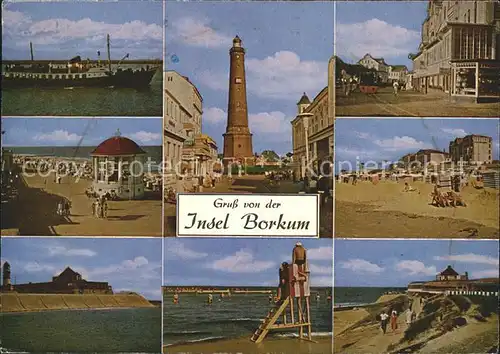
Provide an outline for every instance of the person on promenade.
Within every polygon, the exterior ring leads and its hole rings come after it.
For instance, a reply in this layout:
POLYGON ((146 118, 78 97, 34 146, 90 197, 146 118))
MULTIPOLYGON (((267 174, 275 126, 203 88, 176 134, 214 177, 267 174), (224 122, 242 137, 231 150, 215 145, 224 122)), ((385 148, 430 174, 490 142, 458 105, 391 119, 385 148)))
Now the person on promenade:
POLYGON ((386 332, 389 315, 387 313, 383 312, 380 315, 380 325, 383 332, 384 335, 386 332))
POLYGON ((394 309, 391 313, 391 320, 390 318, 391 324, 391 328, 394 333, 397 329, 397 320, 398 318, 397 313, 394 309))
POLYGON ((393 83, 393 91, 395 96, 398 96, 399 85, 398 81, 395 80, 393 83))
POLYGON ((410 326, 413 320, 413 316, 414 314, 412 309, 410 307, 407 311, 406 316, 406 323, 408 327, 410 326))
POLYGON ((102 216, 103 218, 107 218, 108 212, 108 205, 107 200, 105 197, 102 202, 102 216))

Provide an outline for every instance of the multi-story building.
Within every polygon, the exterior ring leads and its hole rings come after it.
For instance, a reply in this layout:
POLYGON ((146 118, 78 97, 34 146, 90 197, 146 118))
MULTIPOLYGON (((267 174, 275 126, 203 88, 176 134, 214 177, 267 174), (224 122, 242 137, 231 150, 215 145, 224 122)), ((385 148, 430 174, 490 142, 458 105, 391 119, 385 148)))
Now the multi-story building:
POLYGON ((202 134, 202 117, 203 111, 202 107, 203 99, 197 88, 188 78, 174 71, 167 71, 164 78, 165 82, 164 125, 164 130, 165 182, 165 188, 176 188, 176 174, 187 172, 191 174, 200 173, 207 169, 200 166, 206 162, 217 157, 216 153, 214 154, 213 149, 217 149, 215 142, 209 137, 202 134))
POLYGON ((437 166, 447 161, 449 155, 447 152, 433 149, 421 149, 415 153, 411 153, 404 155, 401 159, 405 168, 412 170, 423 170, 427 168, 429 164, 437 166))
POLYGON ((408 68, 404 65, 390 65, 388 68, 388 79, 391 83, 392 82, 396 81, 402 83, 406 83, 407 79, 408 72, 408 68))
POLYGON ((449 143, 449 148, 451 160, 454 162, 463 162, 468 164, 479 165, 492 163, 492 138, 487 136, 477 135, 468 135, 462 138, 457 138, 449 143))
POLYGON ((334 111, 334 58, 332 57, 329 63, 328 72, 328 86, 321 90, 311 102, 305 92, 297 104, 298 111, 296 118, 292 120, 292 135, 294 168, 294 172, 297 178, 307 176, 307 165, 317 173, 330 174, 333 163, 333 154, 334 134, 333 129, 334 111), (322 172, 319 168, 323 168, 322 172))
POLYGON ((375 58, 368 53, 358 61, 358 64, 369 69, 375 69, 381 83, 387 83, 389 80, 390 65, 385 62, 384 58, 375 58))
POLYGON ((496 0, 462 1, 428 0, 427 16, 422 25, 421 40, 417 54, 412 55, 413 65, 413 85, 416 89, 426 92, 430 89, 442 90, 453 96, 473 97, 477 101, 488 99, 499 99, 500 92, 500 2, 496 0))

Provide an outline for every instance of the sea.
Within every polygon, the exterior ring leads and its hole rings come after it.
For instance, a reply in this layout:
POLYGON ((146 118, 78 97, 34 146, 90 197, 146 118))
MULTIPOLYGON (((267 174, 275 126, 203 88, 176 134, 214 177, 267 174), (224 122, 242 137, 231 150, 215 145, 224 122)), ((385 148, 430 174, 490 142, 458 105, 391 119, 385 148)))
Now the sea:
POLYGON ((391 292, 404 292, 408 289, 405 287, 335 287, 333 296, 334 296, 334 307, 343 306, 350 306, 363 305, 372 303, 376 302, 378 298, 386 293, 391 292))
MULTIPOLYGON (((211 306, 207 304, 207 294, 199 294, 183 293, 179 294, 179 304, 173 304, 173 293, 166 293, 164 299, 164 310, 163 345, 170 346, 176 344, 182 344, 215 340, 220 339, 231 339, 241 337, 251 337, 269 311, 274 305, 269 303, 267 294, 234 294, 229 297, 224 297, 222 301, 218 301, 218 296, 214 294, 214 300, 211 306)), ((318 290, 322 296, 317 302, 315 296, 311 296, 311 312, 313 336, 326 336, 332 334, 332 321, 331 302, 327 300, 327 289, 310 289, 314 295, 318 290)), ((268 336, 293 336, 297 334, 297 330, 290 330, 278 333, 270 332, 268 336)))
MULTIPOLYGON (((15 154, 49 157, 70 158, 89 159, 91 158, 90 154, 97 146, 68 146, 64 147, 58 146, 45 146, 41 147, 7 147, 15 154)), ((145 167, 145 171, 158 172, 158 168, 162 161, 163 154, 162 146, 140 146, 146 153, 145 157, 146 161, 151 166, 149 170, 145 167)))
POLYGON ((1 88, 2 104, 2 116, 132 116, 161 117, 163 112, 163 89, 162 72, 157 72, 153 78, 149 87, 141 90, 130 88, 91 88, 87 87, 73 88, 1 88))
POLYGON ((120 309, 102 310, 69 310, 8 314, 0 314, 1 344, 2 352, 108 352, 161 353, 161 308, 153 308, 120 309))

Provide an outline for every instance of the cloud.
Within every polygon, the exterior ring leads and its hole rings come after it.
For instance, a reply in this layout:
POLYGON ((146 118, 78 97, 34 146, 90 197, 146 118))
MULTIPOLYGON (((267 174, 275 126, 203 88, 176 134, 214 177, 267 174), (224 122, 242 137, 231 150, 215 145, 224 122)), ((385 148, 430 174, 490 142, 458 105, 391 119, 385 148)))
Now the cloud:
POLYGON ((182 243, 175 240, 169 240, 168 243, 167 253, 165 256, 166 259, 177 258, 185 260, 193 260, 207 257, 209 253, 195 251, 188 248, 182 243))
POLYGON ((442 131, 448 135, 454 137, 463 137, 469 134, 463 129, 445 128, 441 128, 442 131))
POLYGON ((387 151, 412 150, 416 149, 420 149, 431 148, 430 144, 426 143, 422 141, 419 141, 412 137, 406 136, 398 137, 400 136, 396 136, 388 139, 378 139, 373 141, 373 143, 387 151))
POLYGON ((75 249, 64 247, 66 246, 59 246, 53 245, 55 246, 47 246, 49 256, 77 256, 92 257, 98 254, 94 251, 89 249, 79 249, 73 248, 75 249))
POLYGON ((249 58, 246 62, 247 74, 247 82, 248 90, 255 95, 263 98, 282 99, 288 100, 295 98, 298 100, 304 92, 308 92, 313 97, 323 89, 327 84, 327 70, 328 66, 327 62, 312 61, 302 60, 296 53, 289 51, 279 51, 272 56, 262 59, 249 58))
POLYGON ((39 133, 34 135, 33 140, 37 141, 46 142, 60 143, 67 142, 78 142, 82 137, 82 136, 63 130, 56 130, 50 133, 39 133))
POLYGON ((174 21, 173 21, 170 35, 173 40, 188 45, 209 48, 227 47, 229 48, 232 42, 232 37, 219 33, 211 26, 208 19, 197 19, 190 17, 183 17, 174 21))
POLYGON ((407 56, 411 51, 415 51, 418 45, 420 38, 420 32, 407 29, 401 26, 393 25, 378 19, 374 18, 363 22, 346 24, 336 23, 336 39, 337 53, 344 57, 348 57, 353 61, 357 61, 367 53, 376 57, 385 56, 407 56))
POLYGON ((264 112, 253 114, 249 114, 249 122, 250 128, 252 133, 263 134, 271 134, 275 135, 273 139, 282 138, 289 139, 291 136, 291 118, 287 117, 283 112, 275 111, 270 112, 264 112))
POLYGON ((361 259, 351 259, 347 261, 341 262, 340 263, 341 268, 350 270, 357 273, 373 273, 375 274, 380 273, 384 271, 384 268, 377 265, 368 261, 361 259))
POLYGON ((330 246, 325 246, 316 248, 308 249, 307 252, 307 258, 310 260, 314 260, 319 261, 324 260, 331 261, 332 263, 333 257, 333 248, 330 246))
POLYGON ((212 107, 205 109, 203 115, 203 122, 207 122, 211 124, 219 124, 225 122, 226 122, 227 117, 227 113, 223 110, 219 108, 215 107, 212 107))
POLYGON ((331 266, 319 266, 315 264, 311 264, 310 263, 309 268, 312 274, 327 275, 331 275, 333 272, 333 267, 331 266))
POLYGON ((319 276, 311 275, 311 279, 310 284, 312 286, 318 287, 316 286, 328 287, 332 287, 332 283, 333 283, 331 275, 330 277, 326 276, 319 276))
MULTIPOLYGON (((280 51, 264 59, 250 58, 246 59, 246 74, 247 88, 248 92, 264 99, 283 100, 289 101, 290 99, 298 101, 304 92, 309 93, 311 99, 327 86, 327 72, 328 66, 327 62, 301 60, 301 59, 296 53, 289 51, 280 51)), ((216 73, 208 71, 200 72, 200 82, 213 90, 224 91, 228 91, 228 72, 222 72, 216 73)))
POLYGON ((472 278, 476 279, 483 278, 497 278, 500 276, 499 272, 500 273, 498 268, 494 269, 491 269, 479 271, 475 271, 471 273, 472 278))
POLYGON ((470 254, 465 254, 446 256, 438 256, 434 257, 434 260, 443 261, 452 261, 465 263, 486 264, 492 265, 499 266, 499 258, 494 258, 494 257, 469 253, 470 254))
POLYGON ((25 47, 28 42, 32 42, 39 45, 70 44, 76 40, 83 41, 88 45, 97 45, 101 48, 105 47, 106 39, 106 34, 110 34, 111 40, 125 44, 124 46, 136 44, 143 45, 145 41, 153 41, 159 43, 163 40, 163 30, 161 25, 152 23, 150 24, 136 20, 120 24, 116 24, 94 21, 89 18, 85 18, 77 20, 70 20, 62 18, 54 18, 37 21, 21 12, 4 9, 2 16, 3 22, 4 38, 7 38, 9 46, 25 47))
POLYGON ((255 260, 253 254, 246 250, 240 250, 233 255, 217 260, 212 263, 206 265, 207 268, 219 271, 234 273, 257 273, 271 268, 275 266, 275 262, 269 261, 261 261, 255 260))
POLYGON ((152 142, 161 144, 162 135, 159 133, 155 133, 143 131, 139 131, 130 135, 131 139, 132 139, 144 144, 146 143, 150 143, 152 142))
POLYGON ((359 132, 355 131, 354 134, 357 138, 363 139, 367 140, 372 139, 372 135, 369 133, 363 132, 359 132))
POLYGON ((438 273, 435 266, 431 266, 427 267, 422 262, 413 260, 406 260, 398 262, 395 266, 395 269, 401 272, 406 272, 412 275, 423 275, 432 276, 438 273))
POLYGON ((40 263, 38 262, 28 262, 22 266, 23 270, 29 273, 46 272, 53 272, 57 269, 53 265, 40 263))

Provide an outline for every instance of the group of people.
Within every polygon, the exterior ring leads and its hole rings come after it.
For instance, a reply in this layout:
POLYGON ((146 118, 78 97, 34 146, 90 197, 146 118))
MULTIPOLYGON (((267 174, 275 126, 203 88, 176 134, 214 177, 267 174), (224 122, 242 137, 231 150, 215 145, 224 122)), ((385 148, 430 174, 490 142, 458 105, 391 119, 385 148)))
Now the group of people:
POLYGON ((292 255, 292 262, 291 266, 287 261, 282 263, 279 269, 279 284, 277 290, 277 294, 278 304, 285 300, 289 295, 289 284, 291 280, 296 281, 300 279, 290 279, 290 269, 295 263, 298 267, 298 277, 302 280, 306 280, 308 276, 308 270, 306 265, 307 257, 307 252, 301 242, 297 242, 293 250, 292 255))
POLYGON ((108 207, 107 198, 104 196, 100 196, 102 197, 97 197, 92 204, 92 214, 94 217, 103 219, 107 218, 108 212, 108 207))
POLYGON ((71 202, 67 199, 63 198, 58 202, 57 209, 57 214, 60 216, 69 216, 71 213, 71 202))
MULTIPOLYGON (((380 322, 380 327, 384 335, 387 331, 387 325, 390 323, 391 330, 394 334, 398 328, 398 314, 396 310, 392 310, 387 312, 383 311, 379 316, 380 322), (389 313, 390 312, 390 316, 389 313)), ((414 322, 416 318, 416 314, 410 307, 406 312, 406 324, 408 327, 414 322)))
POLYGON ((310 177, 306 176, 299 180, 300 188, 301 192, 306 193, 317 193, 321 194, 321 202, 322 204, 326 203, 328 199, 331 195, 330 190, 331 192, 332 187, 330 183, 330 178, 326 177, 328 176, 319 175, 319 177, 314 176, 310 177))

